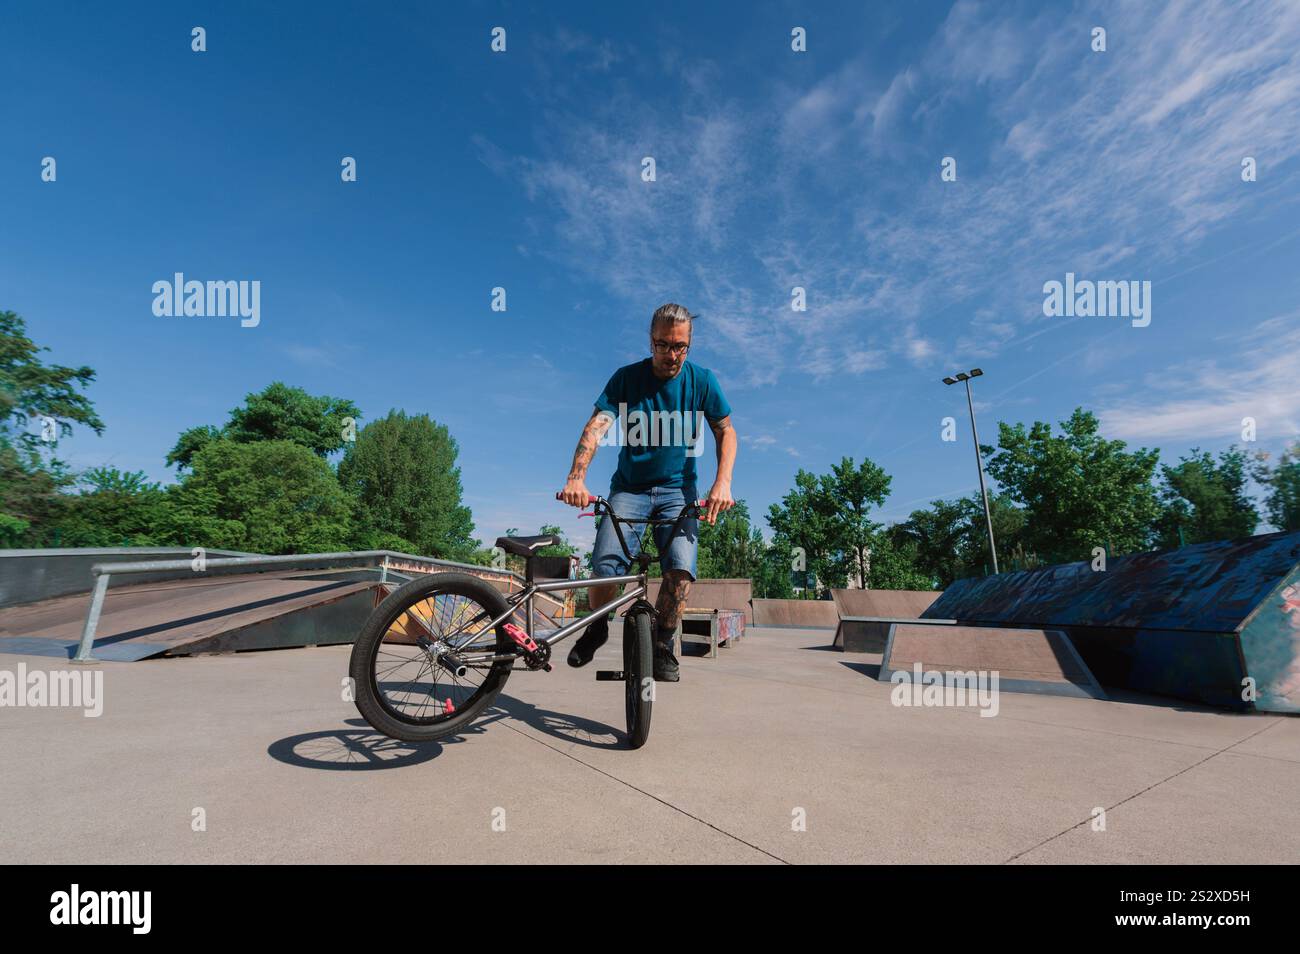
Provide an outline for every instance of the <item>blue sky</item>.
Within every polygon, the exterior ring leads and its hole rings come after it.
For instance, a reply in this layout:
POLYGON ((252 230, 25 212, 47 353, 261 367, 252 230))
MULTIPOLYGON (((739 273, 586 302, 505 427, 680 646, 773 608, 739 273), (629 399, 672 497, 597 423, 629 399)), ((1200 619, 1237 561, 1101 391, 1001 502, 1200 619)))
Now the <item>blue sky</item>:
MULTIPOLYGON (((997 421, 1061 420, 1078 404, 1098 412, 1106 436, 1161 450, 1167 463, 1194 446, 1218 451, 1238 439, 1244 415, 1258 420, 1258 448, 1275 452, 1300 432, 1300 4, 957 2, 770 4, 7 4, 0 39, 0 307, 20 312, 52 361, 96 368, 90 393, 108 429, 63 441, 60 451, 77 466, 109 464, 172 481, 162 459, 183 428, 213 422, 274 379, 358 402, 368 420, 398 407, 445 422, 460 445, 464 488, 481 539, 554 521, 586 546, 592 529, 553 501, 594 398, 614 368, 646 356, 649 314, 670 299, 701 313, 691 357, 720 376, 741 441, 733 491, 760 515, 787 490, 798 467, 824 472, 842 456, 873 458, 894 477, 882 520, 977 488, 963 393, 939 378, 975 365, 981 438, 991 443, 997 421), (152 285, 179 270, 194 279, 261 281, 261 323, 154 316, 152 285), (1152 281, 1152 320, 1044 317, 1042 285, 1070 271, 1089 279, 1152 281), (341 157, 357 158, 358 182, 340 182, 341 157), (792 27, 806 27, 808 52, 790 51, 792 27), (508 312, 490 310, 492 287, 507 288, 508 312), (193 26, 206 27, 208 52, 190 51, 193 26), (506 53, 489 51, 492 27, 506 28, 506 53), (41 182, 42 157, 56 157, 58 181, 41 182), (1090 50, 1092 27, 1107 28, 1107 52, 1090 50), (808 311, 790 310, 793 286, 807 288, 808 311), (1258 181, 1241 181, 1242 157, 1256 157, 1258 181), (955 444, 939 439, 943 417, 959 422, 955 444), (957 181, 940 181, 942 157, 957 159, 957 181), (657 182, 641 181, 642 157, 656 158, 657 182)), ((607 447, 592 466, 591 488, 604 493, 615 461, 607 447)))

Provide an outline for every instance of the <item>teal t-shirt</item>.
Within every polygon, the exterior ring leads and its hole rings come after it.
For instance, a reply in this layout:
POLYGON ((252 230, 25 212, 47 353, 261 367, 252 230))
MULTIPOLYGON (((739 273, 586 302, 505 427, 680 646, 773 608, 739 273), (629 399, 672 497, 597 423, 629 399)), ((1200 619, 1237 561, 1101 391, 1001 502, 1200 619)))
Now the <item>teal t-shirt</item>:
POLYGON ((704 437, 709 425, 729 416, 732 411, 713 372, 686 360, 679 374, 666 381, 654 375, 651 358, 617 369, 594 404, 616 420, 606 434, 605 444, 617 439, 621 445, 618 464, 612 483, 611 492, 642 492, 653 487, 690 488, 696 487, 696 459, 705 449, 704 437))

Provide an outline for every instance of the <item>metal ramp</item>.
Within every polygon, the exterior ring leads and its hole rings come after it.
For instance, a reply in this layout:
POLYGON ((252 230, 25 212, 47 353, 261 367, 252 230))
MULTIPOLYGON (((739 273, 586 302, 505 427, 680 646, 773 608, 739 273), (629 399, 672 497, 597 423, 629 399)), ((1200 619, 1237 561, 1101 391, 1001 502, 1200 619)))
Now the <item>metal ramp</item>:
MULTIPOLYGON (((519 583, 509 572, 377 551, 274 557, 251 556, 209 561, 207 572, 191 572, 188 561, 160 561, 97 566, 95 594, 76 593, 0 608, 0 652, 67 659, 131 661, 158 657, 352 643, 376 606, 399 585, 419 573, 454 569, 482 576, 505 593, 519 583), (391 567, 388 560, 403 562, 406 574, 391 567), (158 579, 170 572, 176 578, 158 579)), ((558 628, 553 607, 534 604, 534 626, 558 628)))
MULTIPOLYGON (((370 580, 350 579, 336 571, 287 571, 137 584, 114 588, 101 613, 94 643, 95 657, 106 660, 131 661, 159 656, 351 642, 375 603, 372 595, 380 586, 375 573, 370 580)), ((87 610, 87 596, 79 593, 0 611, 0 651, 72 659, 78 647, 87 610)))
POLYGON ((1100 683, 1230 708, 1300 713, 1300 532, 1281 532, 1193 545, 1179 549, 1112 557, 1104 570, 1094 570, 1088 561, 956 581, 925 612, 922 619, 947 618, 966 624, 1059 630, 1067 635, 1100 683))

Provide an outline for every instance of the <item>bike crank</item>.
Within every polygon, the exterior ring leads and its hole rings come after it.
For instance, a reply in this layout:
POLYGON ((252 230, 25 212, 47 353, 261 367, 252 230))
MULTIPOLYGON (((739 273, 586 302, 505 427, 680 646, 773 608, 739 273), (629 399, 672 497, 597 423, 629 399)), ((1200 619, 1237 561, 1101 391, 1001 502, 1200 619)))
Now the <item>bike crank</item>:
POLYGON ((504 623, 503 628, 506 633, 517 645, 528 669, 533 671, 540 670, 548 672, 553 671, 549 661, 551 650, 548 644, 538 644, 520 627, 512 623, 504 623))

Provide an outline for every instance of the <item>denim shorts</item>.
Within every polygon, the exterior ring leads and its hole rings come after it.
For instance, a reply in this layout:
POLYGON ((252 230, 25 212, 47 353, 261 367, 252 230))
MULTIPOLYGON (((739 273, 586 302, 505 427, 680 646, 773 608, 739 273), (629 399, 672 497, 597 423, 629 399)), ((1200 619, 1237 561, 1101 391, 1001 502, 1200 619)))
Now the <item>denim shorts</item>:
MULTIPOLYGON (((621 517, 644 519, 649 518, 675 520, 686 503, 696 499, 694 488, 656 488, 641 493, 627 492, 613 493, 607 498, 614 512, 621 517)), ((670 570, 685 570, 694 582, 697 564, 698 518, 692 516, 684 519, 678 533, 669 541, 672 525, 654 526, 653 538, 660 555, 660 566, 665 573, 670 570)), ((612 520, 604 517, 599 525, 593 550, 593 576, 598 577, 625 575, 629 572, 630 563, 617 537, 612 520)), ((632 557, 637 557, 644 525, 622 525, 621 529, 632 557)))

